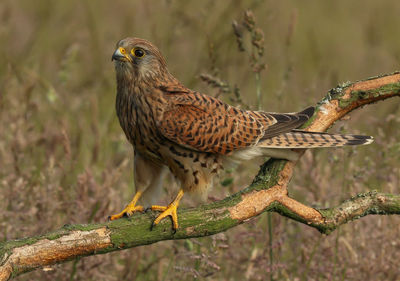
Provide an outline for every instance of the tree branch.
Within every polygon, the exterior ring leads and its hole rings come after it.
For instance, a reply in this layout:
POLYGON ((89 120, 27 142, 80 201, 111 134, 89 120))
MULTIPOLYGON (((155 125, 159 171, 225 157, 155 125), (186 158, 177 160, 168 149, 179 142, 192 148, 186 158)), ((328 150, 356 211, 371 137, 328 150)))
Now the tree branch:
MULTIPOLYGON (((400 214, 400 195, 396 195, 373 192, 358 195, 333 208, 325 209, 315 209, 304 205, 288 196, 287 186, 292 176, 295 163, 283 160, 271 159, 264 164, 250 186, 243 190, 223 200, 196 208, 179 210, 180 227, 174 235, 171 230, 171 223, 166 219, 151 231, 150 226, 156 214, 151 212, 135 215, 129 218, 99 224, 77 225, 67 225, 54 232, 39 236, 4 242, 0 244, 0 280, 6 280, 28 271, 85 256, 106 253, 165 240, 200 237, 222 232, 266 211, 273 211, 285 216, 313 227, 324 233, 328 234, 341 225, 348 222, 370 214, 400 214)), ((365 105, 396 96, 400 96, 400 73, 394 73, 357 82, 344 84, 330 90, 326 97, 318 104, 314 115, 303 128, 310 131, 325 131, 337 121, 351 111, 365 105)))

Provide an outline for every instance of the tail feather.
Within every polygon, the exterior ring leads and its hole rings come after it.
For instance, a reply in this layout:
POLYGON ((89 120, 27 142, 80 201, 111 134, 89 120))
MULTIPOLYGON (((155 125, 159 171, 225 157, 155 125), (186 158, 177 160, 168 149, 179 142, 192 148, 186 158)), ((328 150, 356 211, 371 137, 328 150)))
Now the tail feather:
POLYGON ((333 134, 314 132, 309 132, 298 130, 293 130, 293 131, 286 133, 281 134, 270 138, 262 140, 256 145, 260 147, 277 148, 308 148, 331 147, 338 147, 350 145, 364 145, 369 144, 373 142, 373 137, 369 136, 355 135, 347 135, 333 134))

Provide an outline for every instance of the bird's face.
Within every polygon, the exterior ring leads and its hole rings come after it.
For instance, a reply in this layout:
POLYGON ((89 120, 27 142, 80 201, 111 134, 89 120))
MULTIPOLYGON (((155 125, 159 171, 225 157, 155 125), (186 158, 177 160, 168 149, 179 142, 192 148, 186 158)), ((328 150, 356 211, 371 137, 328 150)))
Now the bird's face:
POLYGON ((116 46, 116 49, 112 56, 112 59, 115 63, 117 75, 129 76, 134 79, 145 79, 154 78, 158 75, 161 75, 166 69, 165 61, 159 50, 149 42, 145 40, 137 38, 126 38, 119 41, 116 46))

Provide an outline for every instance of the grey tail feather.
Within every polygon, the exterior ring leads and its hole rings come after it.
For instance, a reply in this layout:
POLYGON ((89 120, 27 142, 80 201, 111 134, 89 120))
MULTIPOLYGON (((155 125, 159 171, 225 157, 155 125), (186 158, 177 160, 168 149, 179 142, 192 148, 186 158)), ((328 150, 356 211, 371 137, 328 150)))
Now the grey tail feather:
POLYGON ((373 142, 373 137, 369 136, 357 135, 348 135, 334 134, 314 132, 309 132, 298 130, 293 130, 290 132, 282 134, 266 139, 261 140, 257 145, 261 147, 278 148, 308 148, 331 147, 338 147, 352 145, 364 145, 369 144, 373 142))

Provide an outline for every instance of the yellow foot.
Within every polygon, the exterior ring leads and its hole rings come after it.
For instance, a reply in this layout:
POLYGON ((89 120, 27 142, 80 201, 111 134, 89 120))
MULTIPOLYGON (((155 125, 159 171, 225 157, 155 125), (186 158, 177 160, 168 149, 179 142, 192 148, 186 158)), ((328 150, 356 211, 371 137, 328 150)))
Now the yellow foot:
POLYGON ((133 213, 138 212, 143 212, 144 210, 143 206, 137 205, 136 204, 140 197, 142 193, 143 192, 138 191, 135 195, 131 202, 119 213, 108 217, 109 220, 115 220, 121 218, 125 216, 131 216, 133 213))
POLYGON ((151 208, 152 210, 161 211, 163 212, 153 221, 152 228, 156 225, 163 219, 169 216, 170 216, 173 224, 173 228, 175 232, 179 227, 177 213, 177 209, 179 205, 179 201, 180 201, 183 195, 183 190, 180 190, 177 196, 167 207, 163 206, 153 205, 151 208))

